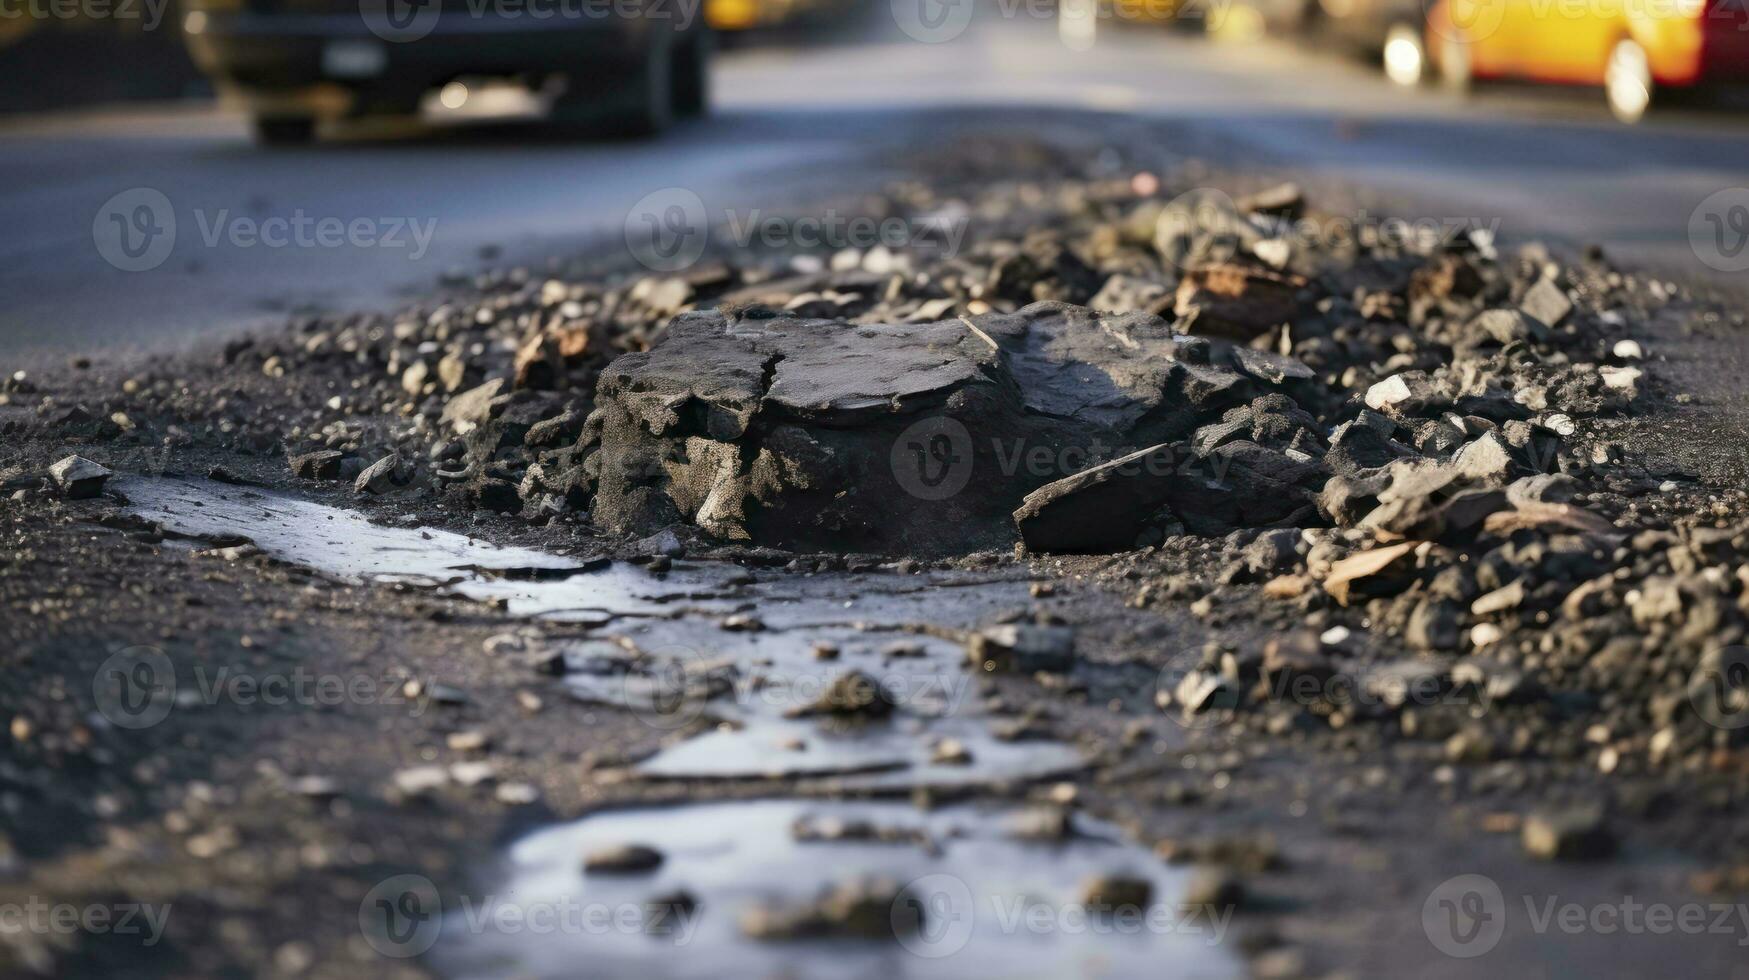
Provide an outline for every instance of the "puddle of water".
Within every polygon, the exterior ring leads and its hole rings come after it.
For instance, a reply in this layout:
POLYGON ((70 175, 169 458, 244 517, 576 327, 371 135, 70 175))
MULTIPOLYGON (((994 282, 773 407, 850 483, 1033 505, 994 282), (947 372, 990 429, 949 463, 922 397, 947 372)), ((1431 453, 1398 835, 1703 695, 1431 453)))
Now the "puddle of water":
MULTIPOLYGON (((687 661, 730 665, 715 671, 714 697, 671 698, 660 713, 646 712, 651 723, 677 729, 706 714, 731 724, 670 747, 638 766, 643 774, 667 778, 690 778, 840 774, 850 786, 942 785, 1034 778, 1078 768, 1083 762, 1080 752, 1058 742, 1001 740, 995 736, 958 642, 900 632, 828 627, 729 635, 697 619, 639 623, 621 633, 673 669, 657 668, 653 676, 670 696, 688 689, 677 668, 687 661), (795 710, 817 701, 833 679, 854 668, 879 684, 899 707, 893 718, 862 723, 787 717, 795 710), (956 740, 970 757, 968 762, 932 762, 937 743, 956 740), (818 642, 832 643, 840 651, 836 660, 819 661, 812 650, 818 642), (893 647, 904 647, 905 657, 891 656, 893 647)), ((573 676, 566 680, 583 698, 624 704, 627 684, 623 677, 573 676)))
POLYGON ((1177 907, 1187 875, 1092 821, 1077 821, 1083 836, 1060 842, 1027 842, 1008 837, 1002 813, 965 807, 922 812, 903 804, 758 801, 609 812, 535 833, 514 845, 495 895, 448 901, 441 940, 431 953, 431 964, 450 976, 471 977, 637 976, 654 980, 754 976, 823 978, 1234 977, 1243 972, 1221 943, 1229 920, 1217 911, 1177 907), (746 938, 741 917, 762 906, 802 904, 838 884, 876 875, 902 887, 900 915, 921 913, 922 927, 901 937, 764 940, 746 938), (1083 882, 1091 875, 1114 872, 1140 877, 1152 884, 1152 904, 1127 916, 1089 916, 1079 903, 1083 882), (925 836, 935 843, 797 840, 791 827, 803 820, 864 821, 925 836), (647 844, 666 855, 660 868, 643 876, 584 874, 580 857, 600 848, 629 843, 647 844), (654 936, 641 927, 648 904, 682 892, 697 900, 693 910, 660 912, 669 933, 654 936), (536 935, 528 926, 538 920, 555 924, 536 935))
POLYGON ((349 581, 438 585, 470 598, 507 600, 512 615, 565 619, 607 615, 668 615, 679 606, 725 609, 733 605, 734 588, 725 584, 730 572, 677 571, 660 578, 623 563, 565 578, 532 582, 503 576, 534 570, 552 575, 579 566, 579 561, 523 548, 496 546, 443 530, 377 525, 358 513, 267 491, 210 482, 131 477, 115 481, 134 513, 177 533, 199 537, 243 536, 275 558, 349 581))
POLYGON ((647 656, 636 674, 572 674, 566 680, 580 699, 639 709, 653 726, 675 732, 706 716, 728 724, 669 747, 639 765, 639 772, 656 778, 739 778, 790 775, 836 775, 859 787, 987 783, 1041 777, 1075 769, 1083 760, 1073 747, 1045 741, 1004 741, 994 736, 956 642, 917 633, 924 624, 938 631, 962 630, 1027 605, 1025 582, 952 575, 837 574, 806 575, 685 561, 661 576, 621 562, 568 575, 578 561, 528 549, 496 546, 441 530, 374 525, 361 514, 266 491, 209 482, 131 477, 116 482, 137 514, 181 534, 200 537, 245 537, 271 556, 349 581, 419 583, 476 599, 502 599, 513 616, 610 625, 647 656), (789 715, 820 697, 831 680, 854 668, 878 682, 899 706, 892 717, 856 726, 789 715), (672 698, 689 689, 680 668, 707 662, 720 683, 711 697, 672 698), (736 610, 750 612, 766 625, 757 632, 732 632, 720 627, 721 616, 736 610), (970 760, 950 764, 931 761, 943 739, 958 741, 970 760), (837 661, 815 659, 813 645, 824 640, 841 648, 837 661), (896 642, 912 648, 900 659, 882 653, 896 642))

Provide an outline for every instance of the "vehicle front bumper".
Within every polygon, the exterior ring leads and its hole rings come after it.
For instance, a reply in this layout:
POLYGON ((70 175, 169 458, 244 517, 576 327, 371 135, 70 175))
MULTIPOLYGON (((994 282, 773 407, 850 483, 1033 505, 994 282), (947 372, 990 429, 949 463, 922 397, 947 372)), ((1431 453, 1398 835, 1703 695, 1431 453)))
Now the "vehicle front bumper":
POLYGON ((563 72, 577 85, 613 84, 635 69, 668 26, 661 22, 619 17, 474 16, 469 9, 444 10, 427 32, 402 40, 390 40, 372 30, 360 13, 216 13, 205 15, 198 32, 184 31, 195 62, 227 91, 257 106, 285 103, 325 113, 345 111, 363 95, 408 98, 459 76, 514 76, 563 72), (370 57, 338 65, 335 50, 347 48, 370 57))

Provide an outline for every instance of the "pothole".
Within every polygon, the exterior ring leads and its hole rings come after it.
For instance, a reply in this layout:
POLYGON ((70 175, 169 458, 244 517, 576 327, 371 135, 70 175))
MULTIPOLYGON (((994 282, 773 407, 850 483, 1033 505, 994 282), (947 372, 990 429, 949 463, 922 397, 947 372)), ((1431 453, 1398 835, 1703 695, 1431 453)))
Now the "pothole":
POLYGON ((1031 780, 1071 770, 1083 764, 1080 752, 985 711, 957 636, 1028 603, 1025 581, 950 573, 907 576, 884 574, 798 575, 719 563, 679 562, 661 575, 624 563, 587 563, 528 549, 500 547, 439 530, 378 525, 355 512, 275 493, 202 481, 131 478, 118 483, 135 513, 181 535, 248 540, 272 557, 349 581, 420 584, 476 599, 502 600, 512 616, 582 622, 599 631, 570 652, 564 682, 578 699, 633 710, 664 732, 705 731, 671 744, 636 767, 644 777, 705 779, 834 776, 847 785, 893 788, 1031 780), (877 713, 833 702, 846 677, 864 685, 885 704, 877 713))
POLYGON ((460 977, 622 975, 681 980, 721 976, 892 977, 1234 977, 1244 972, 1224 947, 1232 907, 1189 901, 1190 872, 1164 864, 1108 826, 1076 816, 1067 827, 1039 814, 960 807, 921 812, 905 804, 756 801, 607 812, 535 833, 514 844, 491 895, 446 898, 443 932, 430 960, 440 971, 460 977), (626 874, 584 870, 585 858, 624 849, 631 844, 652 851, 657 866, 626 874))

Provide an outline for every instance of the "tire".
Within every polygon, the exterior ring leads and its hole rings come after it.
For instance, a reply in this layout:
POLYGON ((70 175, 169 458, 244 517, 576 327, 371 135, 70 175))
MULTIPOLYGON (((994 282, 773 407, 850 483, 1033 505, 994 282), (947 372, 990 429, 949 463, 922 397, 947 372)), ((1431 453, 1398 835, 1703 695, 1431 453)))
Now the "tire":
POLYGON ((552 122, 567 128, 578 127, 592 137, 602 136, 640 138, 655 136, 666 130, 674 121, 673 70, 674 46, 664 40, 655 40, 635 68, 612 89, 584 88, 575 76, 554 103, 549 117, 552 122))
POLYGON ((625 136, 640 138, 656 136, 667 130, 674 120, 675 102, 673 88, 675 46, 658 41, 651 46, 639 68, 624 90, 622 107, 612 118, 614 131, 625 136))
POLYGON ((316 138, 316 121, 313 117, 301 116, 257 116, 251 122, 256 143, 266 146, 300 146, 312 144, 316 138))
POLYGON ((1605 93, 1607 103, 1613 115, 1621 122, 1631 125, 1639 122, 1653 104, 1656 87, 1650 68, 1649 59, 1644 49, 1633 39, 1622 39, 1612 48, 1605 72, 1605 93))
POLYGON ((1385 75, 1392 83, 1405 88, 1413 88, 1422 84, 1427 78, 1427 53, 1422 33, 1414 25, 1407 23, 1396 23, 1388 30, 1381 56, 1382 65, 1385 75))
POLYGON ((714 45, 713 36, 709 30, 699 28, 681 42, 673 56, 673 113, 678 118, 697 118, 707 116, 710 110, 710 64, 714 45))

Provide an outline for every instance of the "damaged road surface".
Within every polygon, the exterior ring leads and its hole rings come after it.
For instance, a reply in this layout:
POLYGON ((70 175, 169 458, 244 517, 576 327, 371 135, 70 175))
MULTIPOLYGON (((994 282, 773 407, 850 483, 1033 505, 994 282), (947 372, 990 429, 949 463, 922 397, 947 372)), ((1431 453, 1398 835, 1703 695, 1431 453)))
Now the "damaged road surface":
POLYGON ((0 930, 5 971, 63 975, 602 976, 1421 976, 1731 974, 1748 932, 1727 927, 1749 894, 1749 658, 1749 509, 1730 383, 1696 365, 1742 347, 1741 308, 1585 253, 1463 229, 1420 235, 1247 174, 1222 182, 1171 155, 1172 132, 1140 124, 1094 160, 1077 143, 999 136, 929 149, 931 175, 856 202, 879 218, 965 227, 956 249, 712 247, 688 268, 657 274, 602 256, 454 276, 394 313, 296 315, 284 329, 144 365, 92 364, 0 380, 1 579, 11 751, 0 765, 0 910, 46 896, 59 906, 171 908, 154 946, 112 931, 0 930), (1727 925, 1696 931, 1592 927, 1631 908, 1727 925), (1348 237, 1304 233, 1343 220, 1348 237))
POLYGON ((854 574, 819 583, 793 582, 780 572, 754 573, 724 562, 669 562, 659 573, 634 564, 599 561, 586 566, 519 548, 499 548, 444 531, 376 526, 357 514, 270 493, 206 482, 130 479, 119 484, 134 513, 171 533, 207 539, 247 541, 270 557, 353 581, 427 588, 499 605, 510 615, 584 624, 598 632, 586 639, 544 646, 526 666, 565 678, 575 699, 637 711, 662 730, 694 735, 636 766, 641 775, 671 778, 842 777, 840 785, 901 787, 1033 779, 1078 769, 1084 762, 1073 749, 1044 740, 1000 740, 970 690, 968 644, 979 621, 1025 609, 1026 582, 1013 576, 854 574))

